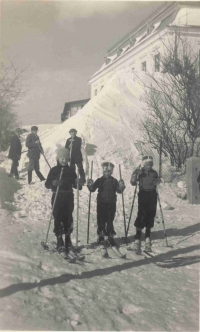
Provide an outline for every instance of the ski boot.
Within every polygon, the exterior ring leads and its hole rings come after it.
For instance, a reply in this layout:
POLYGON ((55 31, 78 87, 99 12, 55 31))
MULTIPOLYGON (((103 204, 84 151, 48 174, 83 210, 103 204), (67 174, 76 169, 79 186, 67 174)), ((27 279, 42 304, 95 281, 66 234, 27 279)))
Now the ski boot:
POLYGON ((71 240, 70 235, 66 234, 65 237, 65 248, 68 252, 72 247, 72 243, 71 240))
POLYGON ((147 252, 151 252, 152 251, 151 248, 151 242, 150 237, 147 237, 145 240, 145 251, 147 252))
POLYGON ((134 242, 134 250, 136 253, 140 253, 141 251, 141 239, 140 238, 136 238, 134 242))
POLYGON ((101 231, 97 240, 98 245, 99 244, 103 244, 105 240, 104 237, 104 233, 102 232, 101 231))
POLYGON ((57 238, 57 248, 58 252, 61 252, 65 250, 64 243, 62 236, 63 235, 58 235, 57 238))
POLYGON ((113 237, 113 234, 112 234, 108 236, 108 241, 111 246, 116 246, 116 243, 113 237))

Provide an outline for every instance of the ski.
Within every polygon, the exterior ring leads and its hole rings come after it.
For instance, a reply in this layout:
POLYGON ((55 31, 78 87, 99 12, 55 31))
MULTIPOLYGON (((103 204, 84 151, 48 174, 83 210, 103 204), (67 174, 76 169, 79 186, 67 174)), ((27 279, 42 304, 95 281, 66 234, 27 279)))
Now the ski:
POLYGON ((126 254, 123 254, 120 250, 118 246, 111 246, 110 249, 114 252, 117 257, 122 259, 126 259, 126 254))
POLYGON ((73 257, 70 257, 69 253, 66 251, 65 247, 63 247, 58 250, 56 245, 53 243, 52 243, 54 250, 63 258, 67 261, 71 263, 75 263, 76 261, 77 260, 73 257))
POLYGON ((67 250, 68 254, 75 258, 76 260, 80 261, 84 261, 85 259, 85 255, 80 255, 78 251, 77 252, 76 248, 72 247, 67 250))

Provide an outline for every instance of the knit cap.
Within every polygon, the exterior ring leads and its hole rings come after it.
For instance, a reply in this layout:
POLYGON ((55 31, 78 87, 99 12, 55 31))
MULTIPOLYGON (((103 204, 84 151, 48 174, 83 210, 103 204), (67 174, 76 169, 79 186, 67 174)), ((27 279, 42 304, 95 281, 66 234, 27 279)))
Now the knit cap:
POLYGON ((67 158, 68 159, 70 155, 70 153, 68 149, 64 148, 60 148, 56 151, 57 155, 57 159, 63 158, 67 158))
POLYGON ((113 172, 114 166, 115 165, 110 162, 105 162, 101 164, 103 171, 107 171, 108 170, 113 172))
POLYGON ((145 163, 150 162, 153 164, 153 158, 150 156, 144 156, 142 159, 142 165, 144 168, 145 163))

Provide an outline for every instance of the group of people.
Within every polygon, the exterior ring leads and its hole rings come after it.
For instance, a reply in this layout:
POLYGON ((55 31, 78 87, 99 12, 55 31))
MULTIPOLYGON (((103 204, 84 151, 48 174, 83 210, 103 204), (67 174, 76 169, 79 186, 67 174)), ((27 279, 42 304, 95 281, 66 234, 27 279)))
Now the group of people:
MULTIPOLYGON (((68 250, 72 246, 71 237, 73 230, 73 221, 74 199, 73 188, 81 190, 86 182, 81 149, 82 140, 77 136, 77 130, 72 128, 69 132, 71 137, 67 139, 65 146, 57 150, 57 165, 51 168, 46 180, 39 170, 39 161, 40 155, 44 153, 41 143, 37 134, 39 127, 33 126, 30 133, 26 139, 26 145, 28 148, 29 166, 28 171, 28 183, 32 184, 32 171, 34 170, 41 181, 45 181, 45 187, 52 190, 52 197, 51 202, 54 207, 53 211, 54 221, 54 230, 57 240, 57 246, 58 250, 68 250), (79 170, 80 178, 78 178, 75 169, 75 164, 79 170), (62 239, 65 234, 65 241, 62 239)), ((153 168, 153 158, 150 156, 144 156, 142 163, 132 174, 130 182, 134 187, 138 182, 139 187, 138 200, 138 213, 134 225, 136 227, 135 244, 137 249, 141 240, 142 231, 145 227, 145 246, 148 251, 151 245, 150 236, 151 238, 151 230, 154 226, 154 219, 156 214, 157 202, 157 186, 161 181, 157 173, 153 168)), ((117 180, 112 175, 114 168, 114 164, 110 162, 104 162, 102 165, 102 176, 94 181, 88 178, 87 187, 90 192, 95 192, 98 188, 97 203, 97 226, 98 244, 104 243, 106 236, 111 246, 115 245, 114 235, 116 235, 113 224, 116 211, 117 193, 122 194, 126 187, 123 180, 117 180)), ((10 176, 19 177, 17 167, 21 152, 21 148, 16 149, 14 154, 15 147, 19 145, 19 137, 17 129, 15 139, 11 140, 11 144, 9 156, 13 160, 10 176), (15 145, 11 145, 15 140, 15 145)))

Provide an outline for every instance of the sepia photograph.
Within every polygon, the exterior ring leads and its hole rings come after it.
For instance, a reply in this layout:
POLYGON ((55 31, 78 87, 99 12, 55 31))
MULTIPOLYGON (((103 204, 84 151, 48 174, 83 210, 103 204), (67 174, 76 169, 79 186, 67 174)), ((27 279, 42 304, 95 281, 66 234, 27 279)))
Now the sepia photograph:
POLYGON ((0 0, 1 17, 0 34, 1 39, 0 66, 0 301, 0 331, 108 331, 199 332, 200 202, 200 1, 35 0, 0 0))

